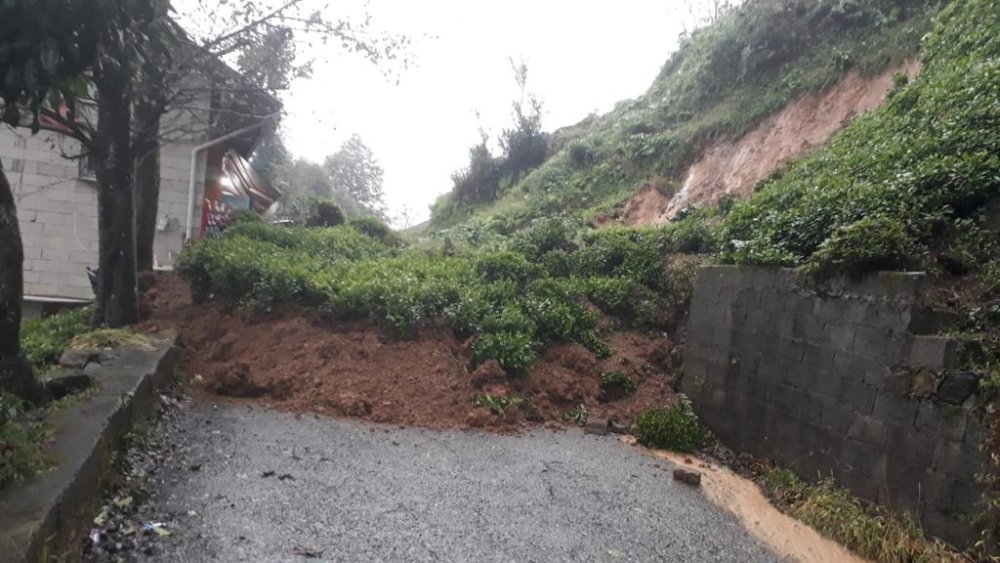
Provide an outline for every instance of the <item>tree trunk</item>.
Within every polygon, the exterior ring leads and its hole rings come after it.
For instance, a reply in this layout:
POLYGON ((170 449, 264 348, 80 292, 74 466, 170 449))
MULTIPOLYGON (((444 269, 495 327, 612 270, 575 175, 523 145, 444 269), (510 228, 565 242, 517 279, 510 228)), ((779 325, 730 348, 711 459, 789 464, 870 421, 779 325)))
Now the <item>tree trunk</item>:
POLYGON ((131 121, 128 66, 118 57, 119 66, 94 74, 97 88, 98 120, 94 151, 97 161, 99 249, 99 268, 96 300, 92 324, 96 326, 121 327, 138 321, 137 279, 133 197, 131 143, 131 121))
POLYGON ((156 102, 141 98, 136 106, 135 125, 136 132, 134 145, 135 195, 136 259, 138 272, 152 271, 154 263, 154 245, 160 185, 160 166, 158 144, 162 107, 156 102))
POLYGON ((32 371, 21 350, 20 343, 20 330, 22 314, 23 286, 23 249, 13 195, 1 163, 0 166, 0 392, 13 394, 31 402, 40 402, 44 397, 43 388, 33 376, 32 371))

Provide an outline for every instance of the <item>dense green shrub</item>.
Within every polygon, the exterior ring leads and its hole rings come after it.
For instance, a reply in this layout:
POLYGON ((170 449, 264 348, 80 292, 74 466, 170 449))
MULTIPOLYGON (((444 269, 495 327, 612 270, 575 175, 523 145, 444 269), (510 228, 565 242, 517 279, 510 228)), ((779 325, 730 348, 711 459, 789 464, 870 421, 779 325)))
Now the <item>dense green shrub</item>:
POLYGON ((874 216, 864 218, 834 232, 805 263, 806 270, 818 278, 826 277, 838 273, 845 273, 851 277, 858 278, 869 272, 881 270, 901 270, 918 262, 917 246, 913 237, 899 221, 889 217, 874 216))
POLYGON ((339 319, 371 319, 398 336, 411 337, 425 325, 443 320, 461 337, 474 337, 473 351, 477 362, 495 358, 511 374, 526 369, 544 346, 558 342, 578 342, 599 357, 607 357, 611 351, 596 330, 600 312, 621 318, 627 324, 646 327, 661 326, 667 303, 660 295, 671 280, 665 276, 662 238, 656 229, 633 231, 621 229, 606 233, 592 233, 580 239, 578 223, 555 219, 538 221, 509 237, 494 234, 484 249, 468 249, 450 256, 391 247, 349 225, 323 229, 285 228, 251 222, 234 226, 217 239, 204 241, 183 252, 177 267, 200 299, 211 297, 254 311, 267 311, 288 303, 319 309, 339 319))
POLYGON ((262 224, 266 221, 256 212, 248 209, 243 209, 235 212, 230 219, 227 225, 227 228, 244 223, 258 223, 262 224))
POLYGON ((668 407, 647 409, 635 419, 636 435, 638 442, 649 447, 668 449, 683 452, 689 452, 699 447, 704 439, 704 430, 687 397, 680 395, 676 403, 668 407))
POLYGON ((308 209, 305 221, 305 225, 309 227, 333 227, 344 224, 345 219, 345 215, 337 203, 331 199, 318 196, 312 196, 308 198, 308 209))
POLYGON ((44 371, 55 365, 63 352, 73 338, 78 335, 91 330, 89 323, 91 312, 91 306, 66 310, 43 319, 33 319, 24 321, 22 325, 21 340, 22 348, 29 362, 36 371, 44 371))
POLYGON ((500 252, 485 253, 476 258, 475 267, 476 273, 485 280, 491 282, 502 280, 510 280, 523 283, 531 277, 536 270, 535 266, 531 263, 521 254, 509 251, 498 251, 500 252))
POLYGON ((534 340, 530 334, 515 332, 484 333, 476 341, 473 346, 474 358, 480 363, 493 358, 509 373, 518 373, 528 368, 535 360, 536 356, 534 340))
POLYGON ((347 224, 358 231, 383 243, 389 243, 392 232, 388 225, 376 217, 370 216, 358 217, 350 219, 347 224))
POLYGON ((877 268, 901 268, 919 264, 921 248, 936 244, 959 227, 1000 191, 1000 125, 995 118, 1000 110, 1000 41, 995 31, 1000 25, 1000 10, 989 0, 964 0, 951 3, 941 14, 921 53, 926 65, 913 82, 898 86, 884 106, 855 120, 834 137, 828 147, 790 165, 786 170, 760 184, 754 197, 734 205, 718 236, 726 242, 725 258, 734 263, 791 265, 805 263, 809 270, 823 275, 842 270, 857 276, 877 268))

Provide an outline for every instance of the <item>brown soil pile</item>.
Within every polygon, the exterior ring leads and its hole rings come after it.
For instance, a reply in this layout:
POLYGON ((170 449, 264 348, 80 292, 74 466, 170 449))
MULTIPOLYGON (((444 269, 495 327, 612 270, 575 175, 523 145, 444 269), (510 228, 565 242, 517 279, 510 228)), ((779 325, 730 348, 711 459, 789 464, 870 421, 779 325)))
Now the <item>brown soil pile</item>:
POLYGON ((671 194, 662 186, 651 183, 647 183, 628 201, 623 210, 622 221, 628 225, 648 225, 656 223, 666 212, 671 200, 671 194))
POLYGON ((572 424, 564 414, 582 404, 592 416, 605 417, 627 426, 645 408, 667 404, 673 400, 670 372, 671 341, 634 332, 618 332, 608 338, 614 354, 601 361, 576 344, 560 344, 546 350, 527 374, 508 378, 494 361, 474 367, 468 342, 460 342, 447 328, 433 327, 423 329, 415 340, 400 340, 386 336, 371 322, 334 322, 298 309, 253 320, 213 304, 193 306, 186 285, 174 274, 161 274, 144 296, 150 316, 140 327, 149 331, 170 328, 178 332, 184 350, 186 374, 193 376, 199 391, 243 400, 256 399, 276 408, 360 418, 377 422, 440 428, 482 427, 507 431, 541 423, 552 425, 572 424), (600 374, 614 370, 623 371, 639 383, 638 390, 627 398, 601 397, 600 374), (520 395, 526 401, 519 407, 509 407, 501 417, 473 404, 478 394, 520 395))
POLYGON ((639 191, 627 205, 623 220, 629 225, 656 224, 672 218, 678 211, 690 205, 703 206, 713 204, 727 194, 745 198, 751 194, 755 185, 791 159, 802 155, 820 146, 854 117, 880 105, 893 84, 893 74, 903 72, 912 78, 919 72, 919 62, 909 62, 888 68, 875 77, 866 78, 853 71, 831 88, 802 96, 763 120, 740 138, 722 140, 706 148, 699 159, 686 172, 682 189, 670 198, 658 191, 645 188, 639 191))

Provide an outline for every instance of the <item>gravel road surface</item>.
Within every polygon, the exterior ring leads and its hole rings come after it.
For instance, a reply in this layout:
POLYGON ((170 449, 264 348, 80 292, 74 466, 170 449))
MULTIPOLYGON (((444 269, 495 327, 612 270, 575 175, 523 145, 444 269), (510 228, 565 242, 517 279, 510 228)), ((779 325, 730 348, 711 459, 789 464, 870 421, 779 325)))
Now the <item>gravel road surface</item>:
POLYGON ((128 559, 179 562, 236 561, 505 561, 517 562, 598 561, 755 562, 780 560, 751 538, 733 517, 710 504, 697 489, 672 481, 670 464, 651 458, 611 437, 541 430, 515 436, 377 426, 336 419, 291 415, 243 405, 210 405, 191 401, 161 423, 156 442, 166 445, 156 480, 154 500, 136 517, 162 520, 170 536, 154 537, 156 548, 131 554, 128 559))

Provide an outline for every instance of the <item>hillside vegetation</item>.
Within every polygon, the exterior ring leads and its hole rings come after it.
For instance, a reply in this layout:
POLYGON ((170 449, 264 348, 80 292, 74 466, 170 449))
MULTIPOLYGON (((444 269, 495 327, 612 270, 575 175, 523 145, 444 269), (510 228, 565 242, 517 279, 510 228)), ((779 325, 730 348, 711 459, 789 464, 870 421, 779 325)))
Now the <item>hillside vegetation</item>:
POLYGON ((501 191, 494 203, 457 209, 447 196, 435 205, 431 227, 446 227, 465 220, 462 227, 507 232, 538 217, 575 216, 588 220, 613 211, 645 184, 669 193, 676 190, 683 170, 709 141, 724 136, 737 136, 802 93, 833 85, 852 68, 870 76, 891 64, 914 56, 941 3, 935 1, 755 0, 731 11, 719 23, 695 31, 666 63, 649 90, 635 100, 620 103, 610 114, 593 116, 575 126, 557 131, 550 137, 548 159, 520 182, 501 191))
POLYGON ((540 350, 556 342, 578 342, 600 358, 610 353, 602 332, 610 326, 601 319, 617 320, 619 325, 660 330, 674 325, 690 292, 690 267, 668 267, 663 258, 667 241, 659 232, 626 230, 586 231, 566 220, 543 220, 500 243, 462 251, 403 249, 351 225, 320 229, 275 227, 250 220, 229 228, 220 239, 203 242, 183 254, 177 268, 190 283, 196 300, 212 297, 257 313, 282 306, 297 305, 322 311, 337 320, 370 319, 396 337, 416 338, 421 328, 446 324, 460 337, 471 338, 476 362, 494 359, 509 373, 516 374, 531 366, 540 350))

